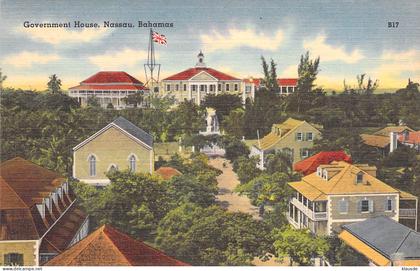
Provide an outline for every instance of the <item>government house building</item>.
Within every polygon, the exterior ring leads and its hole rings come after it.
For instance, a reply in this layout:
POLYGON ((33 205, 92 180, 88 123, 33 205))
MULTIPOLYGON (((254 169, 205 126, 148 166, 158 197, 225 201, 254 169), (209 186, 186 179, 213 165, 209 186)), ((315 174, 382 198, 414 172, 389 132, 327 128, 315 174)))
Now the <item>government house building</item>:
POLYGON ((160 95, 169 97, 173 96, 178 103, 187 100, 192 101, 199 106, 206 96, 210 94, 217 95, 226 93, 227 94, 234 94, 241 95, 241 86, 242 80, 208 67, 204 62, 204 55, 201 51, 198 55, 198 61, 194 67, 168 77, 162 80, 161 85, 160 95))
POLYGON ((125 72, 121 71, 101 71, 83 81, 77 86, 70 88, 68 92, 69 96, 76 98, 81 106, 87 106, 89 97, 90 98, 96 99, 99 103, 101 107, 106 108, 112 104, 112 107, 116 109, 122 109, 127 107, 126 100, 127 96, 131 94, 139 93, 147 95, 149 91, 142 82, 125 72))

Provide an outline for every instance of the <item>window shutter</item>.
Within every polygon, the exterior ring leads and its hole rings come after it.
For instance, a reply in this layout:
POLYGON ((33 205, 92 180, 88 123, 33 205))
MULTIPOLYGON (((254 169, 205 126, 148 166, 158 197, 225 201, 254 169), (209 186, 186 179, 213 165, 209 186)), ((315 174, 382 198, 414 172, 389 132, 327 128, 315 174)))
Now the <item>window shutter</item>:
POLYGON ((374 210, 374 204, 373 200, 369 200, 369 212, 371 212, 371 214, 374 210))
POLYGON ((391 206, 392 210, 395 210, 395 203, 394 199, 391 199, 391 206))
POLYGON ((357 209, 359 213, 361 213, 362 207, 362 202, 360 199, 357 203, 357 209))
POLYGON ((295 140, 298 140, 298 133, 295 133, 295 140))
POLYGON ((386 200, 385 198, 384 205, 384 210, 387 211, 388 209, 388 199, 389 201, 388 197, 386 200))

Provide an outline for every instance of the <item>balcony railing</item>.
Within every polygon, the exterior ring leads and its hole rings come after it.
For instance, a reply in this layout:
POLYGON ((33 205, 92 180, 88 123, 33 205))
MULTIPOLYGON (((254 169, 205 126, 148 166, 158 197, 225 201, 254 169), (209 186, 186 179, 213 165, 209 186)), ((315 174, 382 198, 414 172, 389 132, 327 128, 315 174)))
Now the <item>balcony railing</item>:
POLYGON ((320 221, 327 220, 327 212, 315 212, 306 206, 296 198, 293 198, 290 202, 294 205, 308 217, 312 220, 315 221, 320 221))
POLYGON ((406 217, 415 218, 416 216, 416 209, 399 209, 399 216, 402 217, 406 217))

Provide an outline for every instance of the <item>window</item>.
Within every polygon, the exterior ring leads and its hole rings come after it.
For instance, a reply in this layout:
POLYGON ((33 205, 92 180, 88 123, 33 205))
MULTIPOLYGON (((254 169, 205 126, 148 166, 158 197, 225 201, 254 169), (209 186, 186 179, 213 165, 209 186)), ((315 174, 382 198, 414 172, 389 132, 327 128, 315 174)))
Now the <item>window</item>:
POLYGON ((293 93, 293 87, 288 87, 288 93, 293 93))
POLYGON ((166 87, 166 91, 169 92, 170 90, 170 84, 167 84, 166 87))
POLYGON ((183 86, 183 90, 186 91, 187 89, 187 85, 185 83, 183 86))
POLYGON ((385 210, 388 211, 392 211, 393 209, 393 204, 392 199, 387 199, 386 202, 385 210))
POLYGON ((305 149, 300 149, 301 157, 301 158, 305 158, 309 157, 309 150, 304 148, 305 149))
POLYGON ((91 177, 96 176, 96 157, 93 155, 92 154, 89 158, 89 173, 91 177))
POLYGON ((343 198, 343 200, 342 198, 339 202, 339 211, 342 215, 343 214, 348 212, 348 202, 347 200, 343 198))
POLYGON ((317 175, 321 177, 322 177, 322 169, 323 168, 319 167, 317 169, 317 175))
POLYGON ((175 86, 175 91, 178 91, 179 89, 179 85, 177 83, 175 86))
POLYGON ((296 140, 298 141, 302 141, 303 139, 303 133, 299 132, 297 133, 296 134, 296 140))
POLYGON ((135 172, 136 170, 136 157, 133 155, 131 155, 129 159, 129 167, 131 172, 135 172))
POLYGON ((307 198, 305 197, 303 197, 303 202, 304 206, 307 206, 307 198))
POLYGON ((312 132, 308 132, 306 135, 306 140, 309 141, 313 141, 313 133, 312 132))
POLYGON ((311 210, 313 210, 313 202, 312 201, 308 201, 308 208, 311 210))
POLYGON ((361 212, 369 212, 369 200, 362 200, 360 204, 361 204, 361 212))
POLYGON ((227 83, 225 87, 226 91, 230 91, 229 90, 230 85, 228 84, 227 83))
POLYGON ((196 91, 197 89, 197 85, 192 85, 192 91, 196 91))
POLYGON ((356 176, 356 184, 362 183, 363 181, 363 172, 359 172, 356 176))
POLYGON ((214 92, 215 90, 215 85, 210 85, 210 92, 214 92))
POLYGON ((234 84, 234 91, 238 91, 238 84, 234 84))
POLYGON ((315 202, 315 212, 326 212, 326 203, 328 202, 323 201, 321 202, 315 202))
POLYGON ((246 86, 245 88, 245 92, 248 93, 250 93, 252 88, 251 86, 246 86))
POLYGON ((302 202, 302 193, 301 195, 299 192, 298 197, 299 202, 302 202))
POLYGON ((221 91, 222 87, 222 85, 220 84, 218 84, 218 91, 221 91))
POLYGON ((23 258, 23 254, 15 253, 4 254, 4 265, 7 266, 23 266, 24 264, 23 258))

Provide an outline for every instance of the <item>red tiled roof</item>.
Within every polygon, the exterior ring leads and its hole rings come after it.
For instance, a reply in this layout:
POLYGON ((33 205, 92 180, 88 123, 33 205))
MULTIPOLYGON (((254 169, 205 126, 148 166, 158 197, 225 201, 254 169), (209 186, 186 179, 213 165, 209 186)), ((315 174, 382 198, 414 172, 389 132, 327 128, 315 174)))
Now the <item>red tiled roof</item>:
POLYGON ((310 157, 304 160, 298 162, 294 164, 294 170, 300 172, 302 172, 305 176, 312 173, 316 171, 319 165, 325 164, 329 164, 334 161, 344 161, 350 163, 352 163, 351 157, 344 153, 344 151, 324 151, 310 157))
POLYGON ((58 174, 54 172, 41 167, 27 160, 18 157, 4 162, 0 166, 0 240, 38 240, 57 220, 64 211, 66 212, 59 220, 56 225, 61 223, 61 219, 67 215, 67 208, 74 199, 71 195, 63 192, 63 197, 58 199, 58 203, 53 201, 52 215, 49 210, 45 209, 45 218, 42 218, 36 204, 42 203, 43 198, 47 197, 58 187, 64 183, 65 179, 58 174))
POLYGON ((138 266, 186 266, 187 264, 168 256, 162 252, 149 246, 142 242, 134 239, 108 225, 104 225, 85 238, 51 260, 45 265, 50 266, 138 266))
POLYGON ((297 86, 298 79, 292 78, 279 78, 281 79, 277 79, 279 86, 297 86))
POLYGON ((0 209, 8 208, 11 209, 18 208, 22 208, 22 201, 28 208, 40 202, 45 194, 47 195, 63 184, 65 181, 64 177, 60 176, 59 174, 28 161, 17 156, 16 158, 6 161, 0 164, 1 187, 0 196, 1 194, 0 209), (11 202, 4 202, 6 198, 11 200, 12 196, 13 198, 14 205, 11 205, 11 202), (11 189, 15 193, 7 193, 11 189), (20 200, 16 200, 18 196, 20 200))
POLYGON ((85 213, 74 204, 73 204, 60 219, 50 230, 42 240, 40 248, 40 253, 59 253, 63 251, 67 248, 87 217, 85 213))
POLYGON ((77 86, 69 88, 71 90, 134 90, 146 90, 142 82, 125 72, 119 71, 103 71, 99 72, 83 81, 77 86))
POLYGON ((219 80, 241 80, 239 79, 234 77, 216 70, 211 68, 190 68, 174 75, 168 77, 162 80, 188 80, 203 71, 209 74, 219 80))
POLYGON ((71 90, 126 90, 130 91, 145 90, 145 88, 144 86, 136 85, 114 85, 105 84, 101 85, 79 85, 74 87, 68 88, 71 90))
POLYGON ((116 83, 120 83, 139 84, 143 84, 142 82, 125 72, 119 71, 101 71, 81 82, 83 84, 95 84, 116 83))
POLYGON ((420 131, 415 131, 417 132, 408 132, 407 136, 406 138, 403 134, 399 134, 398 137, 398 141, 407 143, 412 144, 420 144, 420 131))
MULTIPOLYGON (((297 86, 298 79, 296 78, 278 78, 277 81, 279 86, 297 86)), ((250 78, 242 80, 246 83, 253 83, 258 87, 259 87, 262 80, 263 79, 257 79, 259 78, 253 79, 248 79, 250 78)))
POLYGON ((164 180, 168 180, 175 176, 183 175, 182 174, 182 173, 176 169, 171 167, 160 167, 159 169, 154 172, 161 176, 164 180))

